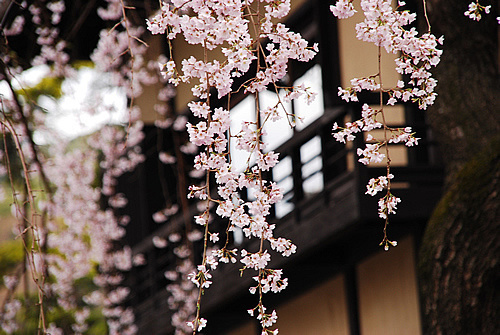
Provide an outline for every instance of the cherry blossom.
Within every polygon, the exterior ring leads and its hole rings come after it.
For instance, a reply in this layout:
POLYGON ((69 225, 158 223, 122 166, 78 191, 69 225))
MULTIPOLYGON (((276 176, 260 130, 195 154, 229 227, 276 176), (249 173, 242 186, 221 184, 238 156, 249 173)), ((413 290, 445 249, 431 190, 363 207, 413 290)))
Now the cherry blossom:
POLYGON ((339 18, 339 19, 343 19, 348 18, 352 16, 357 12, 354 8, 352 1, 353 0, 341 0, 336 2, 335 6, 330 6, 330 10, 332 11, 333 15, 339 18))
POLYGON ((489 14, 491 10, 491 5, 483 6, 478 1, 474 2, 471 2, 468 7, 468 10, 463 14, 473 20, 480 21, 482 17, 481 13, 484 11, 485 14, 489 14))
MULTIPOLYGON (((443 43, 443 37, 437 38, 429 32, 419 35, 415 27, 406 27, 416 19, 417 15, 401 8, 405 6, 404 1, 399 1, 396 10, 392 6, 392 2, 388 0, 360 0, 361 8, 365 17, 363 21, 356 24, 357 38, 362 41, 373 43, 379 48, 379 74, 361 78, 355 78, 351 80, 351 86, 346 88, 339 87, 338 94, 345 102, 358 101, 358 93, 365 91, 379 92, 380 102, 378 109, 374 109, 365 103, 362 107, 362 119, 348 122, 342 127, 335 123, 333 127, 333 135, 336 140, 342 143, 353 141, 358 133, 367 132, 365 148, 357 148, 358 161, 365 165, 387 161, 387 175, 369 179, 366 193, 372 196, 381 191, 386 190, 386 195, 379 200, 379 217, 385 220, 383 243, 385 251, 391 245, 395 246, 397 242, 388 240, 387 236, 388 214, 395 214, 397 205, 401 200, 391 194, 391 180, 395 177, 391 172, 390 148, 388 144, 404 143, 408 148, 418 144, 418 139, 410 127, 400 128, 393 128, 388 126, 385 121, 385 116, 383 94, 387 94, 389 98, 386 103, 390 106, 400 102, 409 102, 416 103, 420 109, 424 110, 434 103, 437 94, 433 91, 437 84, 430 71, 434 67, 438 65, 442 51, 437 47, 443 43), (395 61, 395 70, 398 74, 406 76, 409 80, 398 80, 396 87, 390 88, 384 87, 381 78, 380 55, 382 48, 388 53, 398 55, 395 61), (383 129, 383 138, 376 138, 368 132, 379 128, 383 129)), ((334 15, 340 18, 346 18, 354 15, 354 9, 351 1, 339 0, 331 9, 334 15)), ((470 7, 474 11, 478 6, 473 3, 470 7)))
MULTIPOLYGON (((266 1, 256 1, 257 9, 242 1, 205 2, 193 1, 180 1, 164 2, 159 12, 147 21, 148 28, 152 34, 164 34, 171 40, 179 34, 183 35, 187 43, 202 46, 205 55, 203 59, 191 56, 186 59, 176 61, 172 59, 160 63, 160 72, 174 86, 182 82, 192 84, 192 93, 196 99, 187 105, 198 121, 186 124, 191 143, 204 148, 195 156, 194 168, 209 175, 213 174, 217 183, 216 188, 218 198, 212 193, 210 184, 191 186, 189 196, 206 203, 202 214, 195 216, 195 222, 205 230, 204 254, 202 264, 188 277, 202 291, 210 286, 211 270, 215 270, 220 262, 227 263, 236 261, 236 250, 220 249, 210 252, 206 249, 208 239, 213 243, 219 242, 219 233, 210 231, 210 203, 216 203, 215 214, 228 219, 228 232, 242 228, 246 237, 268 240, 273 248, 287 256, 295 252, 295 247, 289 240, 273 237, 274 225, 268 224, 266 219, 272 205, 283 198, 275 182, 268 184, 262 177, 262 172, 271 169, 278 161, 278 153, 264 151, 263 124, 278 120, 280 100, 274 105, 262 108, 262 124, 246 120, 242 122, 239 132, 231 131, 231 139, 226 135, 230 127, 230 111, 223 108, 210 109, 211 87, 216 90, 218 99, 237 89, 233 87, 234 79, 247 73, 253 61, 259 64, 255 73, 244 85, 244 92, 257 94, 270 85, 274 85, 286 75, 289 60, 309 61, 318 50, 316 45, 310 46, 299 34, 292 32, 282 23, 274 23, 272 18, 283 18, 290 9, 290 1, 266 1), (232 170, 231 153, 227 151, 229 140, 234 140, 237 148, 248 153, 247 171, 237 173, 232 170), (242 201, 239 191, 250 189, 256 200, 242 201), (219 49, 226 60, 210 59, 210 51, 219 49), (259 34, 254 40, 249 29, 257 29, 259 34), (266 55, 255 52, 261 48, 267 50, 266 55), (255 21, 247 12, 260 17, 255 21), (266 37, 270 42, 262 44, 266 37)), ((270 259, 270 254, 265 250, 251 252, 241 249, 241 261, 245 268, 263 272, 270 259)), ((285 89, 284 102, 304 96, 309 103, 316 95, 303 86, 285 89)), ((190 324, 195 331, 200 320, 198 307, 196 316, 190 324)), ((264 328, 270 327, 272 318, 263 318, 264 328)))

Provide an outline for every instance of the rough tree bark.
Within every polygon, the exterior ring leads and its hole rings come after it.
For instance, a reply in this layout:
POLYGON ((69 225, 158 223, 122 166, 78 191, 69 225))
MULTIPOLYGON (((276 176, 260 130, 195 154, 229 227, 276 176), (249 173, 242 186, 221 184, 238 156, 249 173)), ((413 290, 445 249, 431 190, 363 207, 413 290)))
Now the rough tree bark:
POLYGON ((465 17, 464 12, 471 0, 427 0, 429 15, 433 31, 437 36, 445 35, 445 45, 442 61, 435 72, 439 82, 437 103, 428 113, 428 119, 440 144, 446 171, 445 187, 442 198, 429 222, 422 243, 419 258, 419 281, 421 285, 424 334, 495 334, 500 327, 500 273, 499 268, 500 244, 499 228, 500 218, 500 128, 498 64, 498 26, 496 21, 498 6, 496 1, 482 0, 482 4, 493 4, 492 12, 477 23, 465 17))

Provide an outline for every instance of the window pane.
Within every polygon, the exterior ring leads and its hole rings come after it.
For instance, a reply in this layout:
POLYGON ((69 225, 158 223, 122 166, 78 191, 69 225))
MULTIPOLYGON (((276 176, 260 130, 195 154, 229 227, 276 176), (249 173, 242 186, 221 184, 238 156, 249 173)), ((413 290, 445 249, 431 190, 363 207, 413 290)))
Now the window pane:
MULTIPOLYGON (((266 144, 266 151, 274 150, 293 136, 293 130, 290 125, 287 114, 292 114, 291 103, 287 103, 283 106, 279 106, 278 111, 281 117, 279 120, 273 121, 269 119, 265 122, 264 127, 265 135, 262 137, 266 144)), ((259 94, 259 101, 261 110, 264 110, 265 108, 275 106, 278 102, 278 98, 277 94, 270 91, 264 91, 259 94)), ((264 120, 260 121, 264 123, 264 120)))
POLYGON ((321 140, 319 136, 315 136, 307 142, 301 146, 300 150, 301 162, 304 164, 311 160, 313 157, 318 156, 321 154, 321 140))
POLYGON ((273 180, 277 183, 281 190, 284 196, 282 201, 278 202, 275 206, 276 217, 280 218, 284 216, 293 210, 294 206, 292 202, 293 196, 293 188, 292 165, 292 161, 290 157, 284 157, 273 169, 273 180))
POLYGON ((323 188, 323 175, 322 170, 323 164, 321 154, 321 140, 319 136, 316 136, 301 146, 300 151, 302 166, 303 190, 306 197, 312 194, 320 192, 323 188))
MULTIPOLYGON (((231 135, 235 136, 241 131, 242 127, 242 121, 248 121, 255 122, 255 98, 251 95, 244 99, 239 103, 231 109, 230 113, 231 117, 231 135)), ((233 171, 238 172, 244 171, 248 165, 246 163, 248 159, 250 153, 242 150, 236 149, 236 138, 231 138, 230 143, 230 147, 233 171)), ((249 163, 252 165, 252 162, 249 163)))
POLYGON ((307 71, 303 76, 296 80, 293 84, 295 86, 303 84, 311 89, 311 91, 317 93, 315 100, 310 104, 308 105, 304 98, 294 100, 294 111, 296 116, 303 121, 297 120, 296 124, 297 130, 302 130, 314 121, 324 114, 323 98, 322 89, 321 68, 319 64, 317 64, 307 71))

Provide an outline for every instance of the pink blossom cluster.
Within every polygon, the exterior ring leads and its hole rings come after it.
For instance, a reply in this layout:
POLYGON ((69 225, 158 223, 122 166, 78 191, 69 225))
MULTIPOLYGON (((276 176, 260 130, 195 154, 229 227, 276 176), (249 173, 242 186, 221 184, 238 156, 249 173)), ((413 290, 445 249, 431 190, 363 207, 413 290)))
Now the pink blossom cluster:
POLYGON ((15 332, 20 328, 16 320, 16 316, 20 309, 21 309, 22 305, 20 301, 16 299, 13 299, 7 302, 6 302, 3 308, 0 319, 0 328, 7 334, 11 334, 15 332))
MULTIPOLYGON (((387 94, 389 98, 386 105, 395 105, 398 101, 417 103, 420 109, 424 109, 433 104, 437 94, 434 91, 438 81, 432 77, 430 70, 439 63, 442 50, 438 50, 438 45, 443 43, 443 37, 437 38, 429 32, 419 35, 416 28, 404 28, 416 20, 416 14, 400 9, 406 4, 402 1, 398 2, 397 8, 393 8, 391 0, 360 0, 360 6, 365 17, 363 21, 356 24, 357 38, 362 41, 374 43, 380 49, 384 48, 387 53, 397 54, 395 71, 401 75, 409 76, 409 81, 399 80, 394 88, 384 88, 381 80, 380 65, 378 75, 361 78, 355 78, 351 80, 351 86, 347 88, 339 88, 338 94, 345 101, 358 101, 358 93, 364 90, 378 92, 380 96, 380 108, 376 111, 365 103, 362 108, 362 118, 352 122, 346 122, 345 127, 339 127, 336 122, 333 127, 333 135, 336 140, 342 143, 354 140, 357 133, 367 132, 365 149, 358 148, 357 153, 362 164, 381 163, 386 157, 387 161, 387 175, 372 179, 368 182, 366 194, 373 195, 385 189, 387 193, 379 202, 379 217, 386 220, 386 228, 388 221, 388 214, 395 214, 397 204, 402 200, 392 195, 390 189, 391 181, 394 177, 390 172, 389 144, 402 143, 409 147, 418 144, 418 140, 410 127, 400 128, 393 128, 388 126, 385 121, 385 112, 383 106, 383 93, 387 94), (379 128, 383 128, 383 138, 376 139, 368 132, 379 128), (380 152, 385 149, 385 153, 380 152)), ((355 13, 353 1, 339 0, 336 5, 331 7, 332 13, 339 18, 347 18, 355 13)), ((396 242, 388 240, 385 228, 382 244, 386 250, 391 245, 395 246, 396 242)))
POLYGON ((147 21, 148 29, 154 34, 168 32, 167 37, 172 40, 177 34, 182 32, 187 42, 191 44, 199 44, 211 50, 225 43, 230 47, 220 48, 229 61, 223 64, 216 60, 205 62, 197 59, 193 56, 182 61, 183 76, 178 76, 175 64, 169 61, 165 66, 171 82, 177 84, 181 81, 187 82, 194 78, 199 78, 199 83, 192 88, 194 95, 201 98, 206 98, 205 93, 209 87, 216 87, 219 92, 219 97, 226 95, 230 92, 233 81, 231 72, 242 73, 248 71, 250 64, 255 57, 250 50, 251 37, 248 31, 248 21, 242 17, 242 4, 239 0, 231 4, 226 1, 210 1, 205 4, 195 1, 172 1, 173 10, 170 4, 164 3, 159 14, 147 21), (192 16, 179 14, 180 10, 186 12, 190 10, 197 14, 192 16))
POLYGON ((341 127, 335 122, 332 129, 334 138, 338 141, 342 143, 346 143, 346 141, 353 141, 356 137, 354 134, 362 132, 368 132, 375 129, 382 128, 384 125, 376 120, 376 116, 381 113, 381 111, 372 109, 368 104, 363 104, 362 109, 362 118, 353 122, 346 122, 344 127, 341 127))
POLYGON ((179 206, 175 204, 172 205, 157 212, 153 214, 153 220, 158 223, 164 222, 168 220, 168 218, 172 216, 178 212, 179 208, 179 206))
POLYGON ((181 131, 185 129, 185 124, 187 121, 184 116, 172 113, 170 106, 169 101, 176 96, 176 92, 174 86, 168 83, 169 77, 165 68, 165 63, 168 61, 164 55, 159 55, 157 61, 160 66, 155 66, 154 70, 159 81, 162 85, 157 94, 157 101, 154 106, 154 109, 157 114, 157 118, 155 119, 154 124, 157 128, 165 129, 173 126, 174 130, 181 131))
POLYGON ((377 178, 371 178, 368 183, 367 188, 366 194, 372 195, 373 196, 377 194, 378 192, 382 191, 388 186, 389 180, 394 178, 394 175, 390 174, 387 176, 380 176, 377 178))
POLYGON ((352 16, 357 12, 354 8, 353 4, 353 0, 338 0, 335 5, 330 6, 330 9, 334 16, 338 17, 339 19, 343 19, 348 18, 352 16))
POLYGON ((123 11, 122 13, 123 7, 122 2, 119 0, 104 0, 107 2, 106 7, 100 7, 97 12, 100 17, 104 20, 107 20, 118 21, 122 19, 123 11))
POLYGON ((115 29, 111 31, 103 30, 100 33, 98 45, 92 54, 91 59, 96 65, 98 69, 104 72, 109 72, 112 76, 113 85, 126 88, 126 92, 129 97, 138 97, 142 92, 142 86, 157 83, 157 78, 153 73, 155 62, 147 62, 145 58, 146 46, 138 41, 139 37, 144 33, 143 27, 130 27, 126 30, 121 30, 115 29), (125 57, 128 53, 134 57, 125 57))
POLYGON ((351 86, 346 89, 339 87, 339 91, 338 95, 342 97, 342 99, 348 102, 351 101, 358 101, 357 93, 363 91, 361 90, 366 90, 375 91, 380 89, 380 84, 376 83, 375 78, 377 76, 372 76, 365 78, 355 78, 351 80, 351 86))
MULTIPOLYGON (((34 278, 39 278, 41 294, 50 294, 61 308, 74 314, 73 331, 77 334, 86 332, 90 306, 98 306, 107 320, 110 334, 135 334, 136 330, 132 309, 121 307, 130 290, 122 285, 123 274, 135 264, 141 264, 140 255, 135 255, 133 263, 131 248, 122 246, 120 240, 130 219, 126 216, 118 216, 116 209, 126 206, 127 200, 123 194, 115 193, 116 179, 125 172, 133 170, 143 159, 138 143, 142 140, 142 122, 137 122, 139 110, 130 108, 130 125, 125 129, 119 126, 107 126, 89 136, 88 141, 77 148, 56 134, 49 133, 54 140, 48 152, 42 154, 30 142, 31 135, 26 125, 19 122, 24 116, 29 118, 33 128, 47 131, 43 114, 29 101, 2 98, 1 107, 3 113, 13 120, 11 128, 1 127, 4 133, 11 132, 20 142, 19 155, 24 158, 30 173, 39 172, 42 177, 47 179, 51 189, 37 203, 31 202, 34 216, 39 217, 37 211, 42 211, 46 220, 45 229, 41 229, 37 219, 31 223, 35 244, 31 255, 30 270, 34 278), (88 275, 92 277, 98 289, 82 298, 74 284, 88 275), (43 256, 37 248, 46 245, 52 251, 43 256), (108 201, 108 207, 101 207, 103 197, 108 201), (50 280, 44 278, 43 270, 47 271, 50 280), (101 176, 100 186, 95 185, 101 176), (96 173, 99 168, 102 174, 96 173)), ((142 85, 155 83, 161 76, 154 62, 147 62, 145 57, 146 47, 138 38, 144 29, 132 26, 125 16, 125 7, 121 0, 107 0, 107 6, 98 10, 100 16, 106 20, 120 20, 110 32, 103 32, 92 58, 100 69, 111 73, 115 84, 125 88, 129 98, 134 99, 142 90, 142 85)), ((70 66, 67 51, 69 44, 61 38, 58 26, 65 11, 65 1, 59 0, 27 5, 25 1, 20 5, 29 10, 32 21, 36 26, 37 43, 40 47, 40 53, 33 58, 32 65, 49 65, 51 76, 71 77, 76 71, 70 66)), ((15 76, 21 72, 12 53, 1 53, 2 61, 9 67, 8 74, 13 78, 2 78, 15 83, 15 76)), ((10 36, 19 33, 24 23, 21 16, 14 21, 6 35, 10 36)), ((52 334, 62 334, 62 330, 55 324, 42 327, 52 334)), ((166 100, 170 92, 162 92, 166 100)), ((7 279, 8 285, 12 285, 13 280, 7 279)), ((17 205, 17 215, 22 213, 17 205)))
POLYGON ((25 22, 25 20, 23 16, 17 16, 13 21, 10 27, 6 28, 5 28, 3 32, 5 36, 15 36, 20 34, 23 30, 25 22))
POLYGON ((287 287, 288 283, 287 278, 282 278, 282 270, 264 269, 260 275, 252 278, 259 284, 256 286, 250 288, 250 293, 254 295, 259 288, 263 293, 267 293, 268 291, 272 291, 273 293, 277 293, 281 291, 287 287))
POLYGON ((373 144, 367 143, 365 149, 358 148, 357 151, 357 155, 361 157, 358 161, 363 164, 365 165, 369 165, 371 163, 378 163, 382 162, 385 157, 385 155, 381 153, 380 152, 379 150, 381 145, 378 143, 373 144))
MULTIPOLYGON (((92 293, 83 299, 87 305, 103 306, 103 313, 108 317, 111 334, 135 334, 134 318, 131 310, 119 307, 128 294, 128 289, 119 286, 124 276, 117 271, 128 271, 131 267, 131 248, 116 249, 113 244, 121 239, 125 233, 124 226, 128 221, 128 217, 116 217, 111 209, 103 209, 99 205, 103 190, 92 186, 96 180, 97 150, 90 147, 69 150, 70 145, 67 141, 61 140, 55 142, 42 166, 54 189, 49 198, 39 202, 40 209, 47 213, 46 229, 36 237, 40 245, 46 245, 52 252, 45 254, 42 263, 39 253, 34 254, 36 267, 32 269, 38 278, 45 268, 51 280, 43 285, 42 290, 56 299, 58 306, 75 315, 75 322, 72 326, 75 333, 83 333, 87 328, 86 320, 88 316, 87 307, 83 307, 78 295, 75 283, 82 278, 91 275, 95 269, 95 264, 99 264, 98 274, 94 276, 94 283, 101 289, 92 293)), ((125 200, 121 195, 116 196, 112 189, 116 177, 125 171, 132 169, 141 160, 138 154, 122 157, 128 150, 122 150, 127 145, 113 137, 106 137, 113 133, 123 141, 124 133, 104 131, 94 134, 90 141, 99 146, 103 152, 117 156, 107 157, 109 163, 103 176, 108 176, 108 195, 116 200, 111 202, 112 206, 122 206, 125 200), (116 144, 121 150, 108 150, 116 144)), ((129 144, 132 148, 137 144, 132 131, 129 144)), ((60 331, 55 324, 50 327, 56 333, 60 331)), ((12 286, 12 280, 8 279, 6 285, 12 286)))
POLYGON ((251 253, 249 254, 244 248, 241 252, 241 257, 242 255, 241 263, 245 264, 245 268, 252 268, 256 270, 262 269, 266 268, 267 264, 270 260, 270 255, 265 251, 262 253, 251 253))
POLYGON ((138 145, 143 138, 142 127, 142 122, 137 121, 130 127, 124 130, 117 127, 109 126, 103 127, 98 134, 88 139, 89 145, 95 150, 103 151, 104 159, 100 161, 99 165, 105 172, 102 178, 102 193, 107 196, 112 196, 114 193, 114 188, 116 184, 116 178, 126 172, 132 171, 135 166, 143 161, 144 157, 140 151, 140 147, 138 145))
POLYGON ((186 322, 188 323, 186 324, 194 330, 198 332, 200 331, 206 326, 207 320, 203 318, 197 318, 193 321, 186 322))
POLYGON ((65 41, 60 38, 58 24, 65 9, 65 5, 63 0, 49 3, 45 8, 46 12, 43 11, 39 4, 31 4, 28 8, 32 16, 32 21, 37 27, 35 31, 37 35, 37 44, 41 46, 40 54, 33 58, 32 63, 33 66, 42 65, 49 65, 51 70, 51 74, 55 76, 71 76, 74 72, 68 64, 69 60, 69 56, 66 52, 67 45, 65 41))
MULTIPOLYGON (((395 10, 389 0, 361 0, 360 3, 365 17, 364 21, 356 25, 357 38, 363 41, 370 42, 385 49, 388 53, 401 54, 396 60, 396 71, 402 75, 409 75, 410 79, 406 84, 402 81, 398 82, 398 87, 388 90, 376 83, 375 78, 379 75, 363 78, 356 78, 351 81, 351 87, 344 89, 339 87, 339 94, 345 101, 357 101, 357 93, 363 90, 376 91, 382 89, 390 95, 389 105, 392 105, 398 101, 411 101, 419 104, 419 108, 424 109, 433 104, 436 97, 434 90, 438 81, 434 79, 429 71, 439 63, 442 51, 437 48, 439 44, 443 44, 443 37, 438 39, 430 33, 426 33, 419 36, 416 28, 404 29, 415 20, 416 14, 403 10, 395 10)), ((398 8, 404 6, 404 2, 400 1, 398 8)), ((342 15, 347 15, 347 8, 342 15)))
MULTIPOLYGON (((263 61, 267 66, 259 70, 256 75, 247 86, 246 90, 253 93, 262 91, 270 84, 278 81, 286 75, 287 71, 287 66, 288 60, 293 59, 305 62, 310 61, 318 51, 317 43, 311 47, 308 47, 308 42, 302 38, 300 34, 292 32, 283 24, 279 23, 274 26, 271 23, 272 15, 265 14, 266 20, 262 25, 261 38, 268 38, 271 42, 266 45, 266 50, 270 52, 265 56, 263 61)), ((266 5, 266 10, 271 7, 266 5)))
POLYGON ((403 142, 406 146, 410 147, 416 145, 418 145, 418 142, 419 138, 414 137, 415 133, 413 132, 411 127, 404 127, 406 128, 401 128, 391 129, 392 133, 392 135, 388 142, 391 143, 398 143, 403 142))
MULTIPOLYGON (((198 60, 193 56, 182 61, 182 76, 177 72, 176 65, 172 60, 161 66, 172 83, 188 82, 193 78, 198 78, 199 82, 192 89, 195 96, 206 99, 205 93, 208 87, 215 87, 218 91, 219 98, 229 93, 233 82, 233 77, 238 77, 249 70, 250 65, 256 58, 252 45, 253 40, 250 35, 248 21, 245 17, 244 12, 245 8, 250 6, 239 1, 212 1, 202 4, 197 1, 173 1, 172 5, 164 3, 159 14, 147 21, 148 29, 154 34, 161 34, 166 32, 169 39, 175 38, 178 33, 182 33, 187 42, 191 44, 198 44, 212 50, 219 46, 227 61, 222 63, 217 60, 209 61, 198 60), (181 11, 186 12, 191 10, 198 15, 190 16, 186 14, 180 15, 181 11)), ((291 32, 282 24, 273 24, 271 19, 283 17, 289 10, 289 0, 286 1, 269 1, 268 5, 264 6, 265 10, 264 18, 260 24, 260 38, 269 38, 272 43, 268 43, 266 48, 269 52, 264 59, 267 66, 260 68, 255 77, 247 84, 246 89, 251 92, 260 92, 269 84, 281 79, 286 73, 288 59, 297 59, 305 62, 313 58, 317 50, 317 46, 308 47, 307 42, 298 34, 291 32)))
MULTIPOLYGON (((107 319, 111 334, 134 334, 137 328, 134 324, 134 316, 130 308, 121 307, 122 303, 128 295, 128 288, 119 286, 123 279, 123 275, 116 274, 116 270, 121 271, 129 271, 133 265, 131 248, 127 247, 116 249, 112 248, 110 242, 119 240, 125 232, 124 228, 128 223, 128 217, 117 217, 111 209, 105 210, 106 218, 105 222, 100 225, 100 237, 106 245, 102 252, 99 264, 100 274, 94 278, 94 282, 100 287, 108 290, 106 295, 102 295, 96 302, 104 306, 103 312, 107 319)), ((106 127, 89 139, 89 144, 93 150, 104 152, 104 159, 101 160, 100 165, 104 170, 102 178, 103 183, 101 193, 113 199, 116 195, 114 188, 117 178, 124 173, 132 170, 144 159, 137 147, 143 136, 141 122, 136 122, 128 130, 128 138, 123 130, 113 127, 106 127)), ((117 208, 123 205, 124 197, 120 194, 118 203, 111 201, 111 208, 117 208)))
POLYGON ((278 334, 278 329, 273 330, 269 330, 268 327, 270 327, 277 322, 277 314, 275 310, 274 310, 270 313, 266 313, 267 308, 261 304, 259 304, 259 305, 252 309, 247 310, 250 315, 254 316, 256 310, 257 312, 257 319, 260 320, 261 325, 263 325, 263 329, 261 334, 264 335, 270 334, 274 335, 278 334))
POLYGON ((195 318, 196 308, 196 304, 198 297, 198 292, 194 283, 189 279, 189 275, 195 271, 195 267, 189 257, 192 253, 190 251, 177 253, 180 260, 174 271, 169 271, 165 272, 165 277, 172 282, 165 287, 170 294, 167 301, 169 307, 173 312, 171 319, 172 326, 176 329, 175 334, 177 335, 186 334, 192 332, 192 327, 187 323, 195 318))
POLYGON ((204 264, 202 264, 197 266, 198 273, 193 272, 188 275, 188 279, 192 281, 197 287, 205 288, 209 288, 209 287, 212 283, 213 282, 209 280, 212 276, 204 264))
POLYGON ((94 282, 102 291, 96 291, 83 298, 88 305, 102 306, 111 333, 131 334, 135 333, 134 318, 131 310, 119 307, 128 295, 128 288, 120 286, 124 276, 118 271, 128 271, 132 266, 132 257, 130 248, 115 249, 113 245, 125 235, 125 226, 128 222, 128 217, 117 217, 111 209, 102 209, 99 205, 99 200, 104 192, 110 197, 111 208, 118 208, 124 205, 127 199, 113 191, 116 178, 121 174, 134 168, 142 159, 137 154, 127 155, 127 151, 132 151, 140 137, 132 131, 129 144, 132 149, 124 150, 127 146, 122 142, 125 133, 112 127, 106 127, 101 131, 96 133, 88 139, 91 146, 84 150, 69 150, 62 140, 59 146, 53 147, 52 158, 46 165, 47 174, 56 188, 52 201, 46 205, 51 219, 48 223, 48 247, 59 252, 47 254, 48 272, 55 280, 50 286, 50 292, 57 297, 58 305, 68 310, 76 310, 76 323, 72 326, 75 332, 83 333, 87 327, 85 321, 87 314, 85 307, 80 309, 75 290, 74 282, 90 274, 94 269, 93 264, 99 264, 99 273, 93 277, 94 282), (97 150, 101 150, 106 155, 102 163, 106 190, 93 187, 97 162, 97 150))
POLYGON ((379 200, 378 205, 379 205, 379 209, 378 213, 380 218, 386 219, 388 214, 395 214, 396 212, 396 208, 397 204, 401 202, 400 198, 398 198, 389 193, 389 194, 379 200))
MULTIPOLYGON (((187 123, 187 129, 191 143, 205 148, 195 156, 194 166, 196 170, 214 176, 217 184, 213 191, 210 184, 190 185, 190 197, 206 203, 203 213, 195 217, 195 222, 205 228, 205 247, 209 239, 213 244, 219 241, 218 233, 209 231, 211 204, 216 204, 215 213, 229 220, 228 231, 242 230, 246 237, 267 240, 272 248, 288 257, 296 248, 289 240, 273 237, 274 225, 269 224, 266 219, 273 204, 281 200, 282 194, 275 183, 269 183, 262 179, 262 172, 271 169, 278 161, 278 154, 271 151, 265 152, 262 127, 264 122, 279 120, 278 109, 281 103, 262 109, 263 122, 244 120, 238 133, 232 130, 230 112, 224 108, 210 108, 211 88, 216 90, 218 98, 228 95, 231 91, 239 89, 233 87, 234 79, 248 72, 253 61, 257 64, 257 71, 244 85, 245 92, 258 93, 286 76, 288 60, 310 61, 317 51, 317 46, 309 47, 307 42, 299 34, 292 32, 284 25, 272 20, 286 16, 290 8, 290 0, 241 1, 237 0, 213 1, 187 1, 173 0, 162 4, 160 11, 146 23, 152 34, 164 34, 171 40, 181 33, 187 43, 201 46, 204 50, 203 60, 193 56, 179 61, 172 59, 160 63, 160 70, 166 80, 175 85, 189 82, 193 84, 192 93, 198 99, 187 104, 193 115, 201 120, 196 123, 187 123), (233 172, 228 146, 229 140, 235 140, 236 148, 248 152, 246 172, 233 172), (246 189, 254 198, 245 202, 239 194, 246 189), (211 56, 211 52, 219 49, 224 59, 211 56), (256 36, 251 34, 250 30, 256 31, 256 36), (264 38, 268 40, 267 44, 263 45, 264 38), (250 166, 254 160, 256 165, 250 166)), ((202 264, 189 275, 190 281, 201 290, 208 288, 211 282, 211 271, 215 270, 220 262, 227 263, 236 261, 237 250, 225 248, 205 251, 202 264)), ((270 260, 270 254, 264 249, 252 253, 242 248, 241 259, 245 269, 250 268, 262 273, 270 260)), ((283 98, 286 102, 304 95, 309 102, 316 95, 303 86, 287 89, 283 98)), ((206 323, 198 314, 199 310, 190 325, 195 331, 206 323)), ((275 319, 266 317, 262 314, 259 318, 265 330, 272 325, 269 321, 275 319)), ((279 279, 273 280, 269 277, 275 291, 278 282, 287 283, 279 279)), ((276 275, 282 276, 280 270, 274 270, 276 275)))
POLYGON ((474 1, 469 4, 468 9, 464 14, 466 16, 473 20, 480 21, 482 17, 482 12, 486 13, 484 14, 489 14, 491 10, 491 5, 483 6, 478 2, 480 1, 474 1))

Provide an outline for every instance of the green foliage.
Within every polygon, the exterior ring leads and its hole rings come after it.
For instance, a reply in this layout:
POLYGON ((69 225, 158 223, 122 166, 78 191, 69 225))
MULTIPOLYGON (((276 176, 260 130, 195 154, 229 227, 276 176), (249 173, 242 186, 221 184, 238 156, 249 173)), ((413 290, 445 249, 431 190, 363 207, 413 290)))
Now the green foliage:
MULTIPOLYGON (((5 153, 3 155, 8 154, 9 162, 10 169, 12 174, 11 176, 15 185, 24 185, 24 181, 22 175, 22 165, 14 142, 13 141, 11 136, 9 135, 0 134, 0 149, 5 153)), ((10 193, 10 183, 8 175, 3 175, 0 179, 2 186, 0 187, 8 187, 9 191, 6 193, 10 193)), ((7 161, 5 156, 0 162, 0 163, 7 167, 7 161)))
POLYGON ((11 205, 12 201, 11 200, 11 196, 7 196, 8 195, 10 191, 10 187, 8 188, 5 186, 0 184, 0 188, 4 188, 6 196, 4 201, 0 201, 0 220, 11 215, 11 205))
POLYGON ((19 264, 23 261, 24 256, 22 243, 19 239, 15 240, 3 241, 0 245, 0 276, 5 275, 12 271, 15 266, 19 264))
POLYGON ((103 335, 108 333, 108 329, 106 321, 100 310, 96 308, 94 308, 93 310, 92 308, 90 315, 88 319, 89 328, 87 332, 87 334, 103 335))
MULTIPOLYGON (((37 84, 31 87, 23 87, 23 89, 17 90, 16 94, 25 98, 29 101, 36 102, 40 96, 44 95, 52 97, 56 99, 61 98, 62 94, 62 84, 66 78, 51 76, 53 77, 45 77, 37 84)), ((77 70, 85 67, 88 68, 92 68, 95 66, 93 62, 89 61, 78 61, 71 64, 77 70)))
MULTIPOLYGON (((30 335, 38 333, 39 317, 40 310, 38 303, 38 297, 35 295, 30 295, 25 302, 25 298, 20 296, 18 298, 21 302, 23 306, 16 316, 16 322, 20 328, 12 334, 17 335, 30 335)), ((75 323, 74 315, 74 311, 68 311, 64 309, 56 304, 51 304, 49 300, 45 300, 44 307, 45 313, 46 325, 48 326, 52 323, 56 324, 62 330, 64 334, 70 334, 75 333, 70 326, 75 323)), ((88 330, 83 334, 96 335, 103 335, 108 334, 108 329, 105 318, 102 313, 101 308, 93 306, 90 310, 90 314, 87 320, 88 330)), ((6 334, 0 330, 0 335, 6 334)), ((88 277, 86 280, 92 281, 88 277)))
POLYGON ((76 69, 76 70, 80 70, 82 68, 95 68, 95 64, 92 61, 88 60, 77 60, 72 63, 72 67, 76 69))
POLYGON ((23 89, 16 92, 18 95, 27 97, 28 99, 36 102, 41 95, 45 95, 53 97, 59 99, 62 95, 62 84, 64 80, 63 78, 53 77, 44 77, 39 83, 32 87, 27 87, 23 89))

